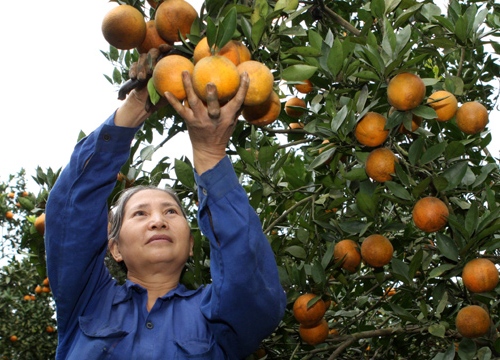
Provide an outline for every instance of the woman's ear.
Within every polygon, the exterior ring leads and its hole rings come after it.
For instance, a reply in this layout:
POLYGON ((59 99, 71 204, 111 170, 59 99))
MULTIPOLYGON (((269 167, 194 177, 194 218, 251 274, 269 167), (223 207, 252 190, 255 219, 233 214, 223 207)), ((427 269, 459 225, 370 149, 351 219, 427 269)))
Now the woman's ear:
POLYGON ((194 237, 191 233, 190 237, 189 242, 190 240, 190 247, 189 256, 191 256, 191 258, 194 254, 193 250, 194 244, 194 237))
POLYGON ((117 263, 123 261, 123 259, 121 253, 120 254, 118 243, 114 239, 110 239, 108 242, 108 248, 111 254, 117 263))

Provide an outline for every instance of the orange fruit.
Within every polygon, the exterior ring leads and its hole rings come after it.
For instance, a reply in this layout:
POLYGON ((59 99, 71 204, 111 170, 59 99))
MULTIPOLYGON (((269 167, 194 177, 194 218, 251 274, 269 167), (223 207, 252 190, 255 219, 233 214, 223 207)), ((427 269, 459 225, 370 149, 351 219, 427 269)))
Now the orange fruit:
POLYGON ((441 200, 432 196, 428 196, 417 201, 412 212, 412 217, 415 224, 419 229, 427 233, 439 231, 447 224, 447 220, 449 215, 449 211, 445 203, 441 200))
POLYGON ((333 257, 335 262, 343 261, 340 267, 352 273, 356 272, 361 262, 361 257, 360 250, 358 244, 354 241, 350 239, 344 239, 335 244, 334 249, 333 257))
POLYGON ((329 333, 329 329, 327 321, 325 319, 321 319, 318 323, 312 326, 306 326, 302 324, 299 327, 299 335, 304 342, 310 345, 316 345, 324 342, 327 338, 329 333))
POLYGON ((249 123, 253 125, 260 126, 265 126, 270 124, 275 121, 278 117, 281 111, 281 104, 279 96, 274 90, 267 100, 263 103, 258 105, 250 106, 243 106, 242 113, 243 118, 249 123))
POLYGON ((467 134, 475 134, 479 133, 484 130, 488 122, 488 112, 486 108, 481 103, 474 101, 470 101, 472 102, 467 102, 460 106, 456 113, 456 123, 459 129, 463 132, 467 134))
POLYGON ((12 199, 15 197, 15 193, 12 192, 8 194, 8 196, 11 200, 12 199))
POLYGON ((377 148, 371 151, 367 158, 365 165, 365 170, 368 176, 375 181, 379 182, 383 182, 392 180, 393 176, 392 176, 395 172, 395 164, 398 160, 394 153, 390 149, 383 147, 377 148))
POLYGON ((219 101, 225 102, 231 99, 236 93, 240 84, 240 75, 236 66, 226 57, 218 55, 213 55, 200 59, 194 66, 192 80, 194 90, 200 99, 206 102, 207 98, 206 87, 209 82, 213 83, 216 87, 219 101))
POLYGON ((47 286, 48 288, 49 284, 49 278, 47 277, 43 280, 42 284, 43 286, 47 286))
POLYGON ((249 87, 244 100, 244 105, 251 106, 262 104, 267 100, 273 91, 274 77, 269 68, 264 64, 258 61, 253 60, 249 60, 239 64, 237 67, 239 74, 246 72, 248 74, 250 82, 249 87))
POLYGON ((11 335, 9 338, 10 341, 12 342, 16 342, 18 341, 18 337, 15 335, 11 335))
POLYGON ((36 294, 38 294, 42 293, 43 289, 42 291, 42 286, 38 285, 34 288, 36 289, 34 290, 36 294))
POLYGON ((405 111, 415 108, 421 104, 425 96, 426 89, 423 81, 419 76, 411 73, 404 72, 396 75, 390 81, 387 88, 388 103, 398 110, 405 111))
POLYGON ((9 211, 8 210, 5 214, 5 218, 9 220, 13 219, 14 215, 13 212, 9 211))
POLYGON ((393 256, 393 247, 391 242, 384 236, 378 234, 374 234, 365 238, 361 245, 361 256, 364 262, 369 265, 376 268, 382 267, 390 262, 393 256))
POLYGON ((156 26, 158 33, 167 43, 172 44, 180 40, 180 35, 183 37, 190 33, 191 27, 198 15, 195 8, 188 2, 184 0, 166 0, 158 5, 155 15, 156 26))
POLYGON ((237 66, 240 62, 240 53, 235 41, 230 41, 220 49, 214 47, 213 52, 208 45, 208 41, 207 37, 203 37, 197 44, 193 52, 193 61, 195 64, 201 59, 213 55, 218 55, 227 57, 230 60, 237 66))
POLYGON ((44 235, 45 227, 45 213, 43 213, 37 217, 36 218, 34 224, 35 229, 36 229, 39 234, 44 235))
POLYGON ((146 34, 144 39, 141 44, 137 47, 137 51, 142 54, 143 53, 148 53, 150 49, 155 48, 159 48, 161 45, 166 43, 164 39, 160 37, 157 31, 156 26, 155 19, 146 22, 146 34))
POLYGON ((49 325, 49 326, 46 327, 46 332, 49 333, 53 333, 55 331, 54 327, 49 325))
POLYGON ((324 302, 321 298, 312 305, 313 306, 308 306, 309 301, 317 297, 312 293, 306 293, 299 296, 295 301, 293 307, 293 314, 296 320, 301 324, 305 326, 311 326, 318 323, 324 315, 326 311, 326 307, 324 302))
POLYGON ((387 287, 385 290, 385 295, 389 297, 390 296, 392 296, 396 294, 396 289, 392 287, 387 287))
POLYGON ((147 29, 145 20, 141 12, 131 5, 127 5, 123 4, 113 8, 104 16, 101 27, 102 33, 107 42, 118 49, 127 50, 135 48, 142 43, 146 35, 147 29))
POLYGON ((313 86, 311 81, 308 79, 304 80, 303 80, 301 84, 295 84, 295 87, 298 92, 305 94, 309 93, 313 90, 313 86))
POLYGON ((464 267, 462 273, 462 279, 465 286, 469 291, 476 293, 480 293, 492 291, 497 285, 499 281, 499 273, 494 263, 488 259, 484 258, 477 258, 469 261, 464 267))
POLYGON ((293 97, 288 99, 285 103, 285 107, 284 108, 287 115, 293 118, 298 118, 302 116, 302 115, 306 110, 306 104, 304 100, 300 98, 296 97, 293 97), (298 107, 302 108, 303 109, 299 109, 298 107))
POLYGON ((302 123, 294 122, 289 124, 290 129, 300 129, 304 128, 304 124, 302 123))
POLYGON ((240 63, 251 60, 251 53, 247 46, 241 42, 239 41, 233 40, 234 44, 235 43, 238 50, 240 59, 240 63))
POLYGON ((442 122, 450 120, 454 116, 457 111, 458 107, 458 102, 455 96, 451 93, 447 91, 443 90, 439 90, 430 95, 426 102, 436 111, 437 116, 437 120, 442 122))
POLYGON ((171 92, 180 102, 186 98, 186 94, 182 80, 182 72, 185 70, 192 74, 194 70, 194 64, 188 59, 179 55, 168 55, 161 59, 156 65, 153 71, 152 77, 154 86, 160 95, 163 96, 166 91, 171 92))
POLYGON ((371 147, 375 147, 380 145, 385 142, 389 134, 389 130, 385 129, 387 121, 385 117, 379 113, 373 112, 367 112, 363 117, 357 124, 355 130, 354 134, 359 143, 363 145, 371 147))
POLYGON ((28 295, 24 295, 23 300, 28 301, 32 300, 31 299, 31 295, 27 294, 28 295))
POLYGON ((468 305, 461 309, 457 314, 455 323, 457 330, 463 337, 468 338, 474 338, 483 336, 487 334, 489 330, 490 326, 490 318, 488 312, 481 307, 477 305, 468 305))
POLYGON ((50 291, 50 287, 46 286, 42 286, 42 292, 45 293, 49 293, 50 291))

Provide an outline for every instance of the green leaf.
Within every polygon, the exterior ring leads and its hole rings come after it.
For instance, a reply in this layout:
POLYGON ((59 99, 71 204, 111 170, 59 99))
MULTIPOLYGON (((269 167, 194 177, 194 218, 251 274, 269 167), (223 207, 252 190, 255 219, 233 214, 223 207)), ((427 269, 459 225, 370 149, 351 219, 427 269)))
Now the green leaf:
POLYGON ((447 258, 453 261, 458 261, 459 251, 457 247, 455 242, 449 237, 443 234, 438 232, 437 234, 436 232, 436 242, 437 246, 441 253, 442 254, 447 258))
POLYGON ((147 161, 151 160, 153 155, 155 151, 155 147, 152 145, 151 145, 144 147, 140 152, 140 156, 141 160, 146 161, 147 161))
POLYGON ((412 198, 409 192, 401 185, 395 182, 391 181, 387 181, 384 183, 392 194, 397 197, 404 200, 412 200, 412 198))
POLYGON ((443 264, 431 270, 429 274, 429 278, 435 278, 440 277, 446 272, 456 267, 452 264, 443 264))
POLYGON ((150 100, 153 105, 155 105, 159 102, 161 97, 160 95, 154 86, 153 80, 152 76, 148 81, 147 86, 147 88, 150 100))
POLYGON ((445 337, 446 329, 444 325, 440 323, 441 324, 433 324, 428 327, 428 329, 429 333, 435 336, 443 338, 445 337))
POLYGON ((367 70, 365 71, 361 71, 354 74, 352 75, 354 76, 361 79, 365 80, 369 80, 380 81, 380 76, 375 73, 372 71, 367 70))
POLYGON ((411 110, 411 112, 415 115, 422 117, 424 119, 433 119, 437 117, 437 115, 434 109, 429 106, 423 105, 421 105, 411 110))
POLYGON ((298 0, 278 0, 274 8, 275 12, 277 10, 283 10, 286 12, 296 10, 298 6, 299 2, 298 0))
POLYGON ((331 126, 331 130, 336 133, 340 127, 341 127, 345 120, 347 116, 349 109, 347 105, 344 105, 335 115, 332 120, 330 126, 331 126))
POLYGON ((392 272, 395 277, 399 280, 404 282, 406 285, 410 285, 412 283, 412 279, 409 276, 409 266, 401 260, 396 258, 393 258, 391 262, 392 272))
POLYGON ((294 47, 289 49, 284 52, 285 54, 296 55, 306 57, 317 57, 321 56, 321 51, 315 48, 308 46, 301 46, 297 47, 294 47))
POLYGON ((467 171, 468 167, 468 163, 465 161, 461 161, 448 168, 443 174, 443 176, 448 182, 448 184, 444 190, 451 190, 456 188, 460 183, 463 179, 467 171))
POLYGON ((412 165, 416 165, 419 160, 422 156, 424 147, 424 140, 421 136, 418 139, 413 142, 410 146, 408 153, 408 158, 409 160, 412 165))
POLYGON ((420 160, 422 164, 426 164, 440 157, 443 153, 447 145, 447 142, 443 141, 443 142, 436 144, 432 146, 426 151, 423 154, 420 160))
POLYGON ((383 0, 375 0, 371 1, 371 11, 374 17, 377 18, 383 18, 383 17, 385 13, 385 1, 383 0))
POLYGON ((392 309, 397 316, 398 316, 403 320, 408 321, 414 323, 419 323, 418 319, 416 318, 409 312, 405 309, 398 305, 392 302, 388 303, 392 309))
POLYGON ((325 271, 320 261, 316 259, 312 265, 311 269, 311 273, 313 281, 317 284, 324 284, 326 280, 326 276, 325 271))
POLYGON ((308 166, 308 170, 312 170, 315 169, 329 161, 333 156, 337 148, 333 147, 324 151, 316 157, 314 159, 308 166))
POLYGON ((374 218, 377 212, 377 205, 376 200, 373 195, 363 192, 359 192, 356 196, 356 204, 359 210, 364 214, 368 216, 374 218))
POLYGON ((286 68, 282 71, 282 76, 283 80, 290 81, 301 81, 305 79, 309 79, 316 71, 318 67, 307 65, 293 65, 286 68))
POLYGON ((448 144, 448 145, 445 150, 444 154, 446 159, 449 160, 462 156, 465 152, 465 147, 462 142, 458 141, 453 141, 448 144))
POLYGON ((463 43, 465 43, 467 39, 467 23, 466 19, 462 16, 460 16, 455 23, 455 28, 454 32, 458 39, 463 43))
POLYGON ((237 25, 237 12, 235 7, 232 7, 221 21, 217 34, 216 46, 220 49, 230 41, 234 35, 237 25))
POLYGON ((334 41, 327 58, 327 66, 330 71, 335 78, 342 68, 344 60, 343 46, 341 42, 337 36, 334 41))
POLYGON ((34 209, 35 207, 34 203, 28 198, 26 197, 18 197, 18 201, 21 205, 22 208, 28 210, 26 211, 30 211, 34 209))
POLYGON ((306 253, 303 247, 295 245, 293 245, 286 248, 285 251, 286 252, 295 257, 299 259, 305 260, 306 258, 306 253))
POLYGON ((182 184, 190 189, 194 189, 195 187, 195 183, 193 169, 190 165, 185 162, 178 159, 175 159, 174 166, 175 173, 177 177, 182 184))

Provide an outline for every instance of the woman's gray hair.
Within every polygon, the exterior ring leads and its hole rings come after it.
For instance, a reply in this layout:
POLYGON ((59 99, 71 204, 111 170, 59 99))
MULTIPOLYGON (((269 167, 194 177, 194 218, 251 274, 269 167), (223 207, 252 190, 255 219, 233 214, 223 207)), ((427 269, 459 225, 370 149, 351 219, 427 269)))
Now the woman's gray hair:
POLYGON ((108 240, 117 241, 122 225, 126 205, 132 196, 141 191, 148 190, 156 190, 161 191, 171 196, 179 206, 185 218, 187 218, 187 215, 178 196, 174 190, 170 188, 162 188, 151 185, 139 185, 127 189, 123 191, 109 213, 108 218, 108 240))

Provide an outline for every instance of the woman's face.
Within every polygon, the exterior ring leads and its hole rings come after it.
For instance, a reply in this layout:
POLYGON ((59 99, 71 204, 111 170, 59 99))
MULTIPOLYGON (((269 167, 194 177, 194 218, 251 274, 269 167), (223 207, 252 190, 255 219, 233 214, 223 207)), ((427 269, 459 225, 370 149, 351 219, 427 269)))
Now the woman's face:
POLYGON ((152 265, 163 264, 169 265, 165 269, 181 271, 190 255, 192 255, 193 241, 188 223, 175 199, 164 191, 152 189, 147 189, 134 194, 128 201, 125 207, 122 226, 117 241, 113 241, 110 249, 116 261, 124 261, 129 271, 139 271, 152 265))

